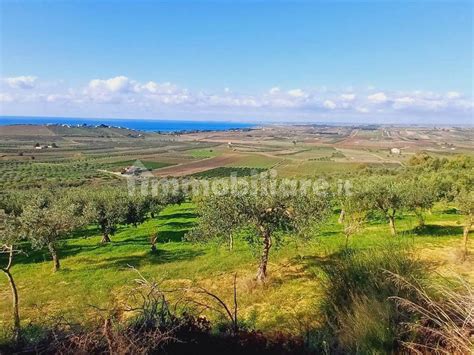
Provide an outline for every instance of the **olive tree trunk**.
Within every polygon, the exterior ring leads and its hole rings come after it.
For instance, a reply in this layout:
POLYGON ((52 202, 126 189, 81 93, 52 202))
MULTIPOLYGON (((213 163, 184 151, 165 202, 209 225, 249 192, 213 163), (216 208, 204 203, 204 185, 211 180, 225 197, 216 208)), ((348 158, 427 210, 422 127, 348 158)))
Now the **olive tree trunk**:
POLYGON ((102 243, 107 243, 111 242, 111 240, 108 234, 109 233, 104 232, 103 235, 101 242, 102 243))
POLYGON ((341 224, 344 222, 345 214, 345 210, 343 209, 341 209, 340 214, 338 219, 338 223, 341 224))
POLYGON ((157 250, 156 245, 158 240, 158 236, 157 234, 150 236, 151 251, 152 253, 156 253, 157 250))
POLYGON ((233 235, 231 232, 229 235, 229 251, 232 251, 233 250, 233 246, 234 242, 233 239, 233 235))
POLYGON ((2 269, 2 270, 6 275, 8 279, 10 285, 12 296, 12 305, 13 325, 14 337, 16 341, 17 340, 19 335, 20 329, 19 303, 18 293, 16 285, 12 275, 9 270, 2 269))
POLYGON ((272 245, 271 235, 270 235, 269 231, 265 230, 264 229, 262 233, 263 241, 263 250, 261 255, 260 264, 257 272, 256 279, 257 281, 262 283, 266 280, 267 272, 267 267, 269 256, 269 252, 272 245))
POLYGON ((417 210, 415 213, 418 219, 418 222, 420 227, 424 227, 425 225, 425 221, 424 217, 423 212, 422 210, 417 210))
POLYGON ((395 225, 395 220, 394 215, 389 215, 388 217, 389 221, 390 231, 392 236, 395 236, 397 233, 395 225))
POLYGON ((49 243, 48 246, 48 248, 53 260, 53 271, 55 272, 59 270, 60 269, 60 265, 58 253, 54 244, 55 243, 49 243))
POLYGON ((472 225, 472 219, 466 223, 466 224, 463 229, 463 258, 467 258, 466 257, 468 253, 468 241, 469 233, 471 229, 472 225))
POLYGON ((11 247, 9 251, 9 255, 8 264, 5 268, 0 268, 4 272, 8 279, 11 290, 12 298, 12 305, 13 327, 13 333, 14 341, 18 341, 20 333, 20 325, 19 304, 19 300, 17 287, 13 277, 10 271, 13 255, 13 247, 11 247))

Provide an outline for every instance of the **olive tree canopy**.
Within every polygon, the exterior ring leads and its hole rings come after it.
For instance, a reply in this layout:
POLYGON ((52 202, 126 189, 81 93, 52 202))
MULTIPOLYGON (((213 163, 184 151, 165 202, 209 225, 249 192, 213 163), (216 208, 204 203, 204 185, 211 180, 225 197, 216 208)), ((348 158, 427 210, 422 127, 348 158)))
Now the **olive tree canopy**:
POLYGON ((230 240, 229 236, 238 231, 243 233, 250 237, 256 237, 262 247, 259 266, 256 276, 257 281, 262 282, 266 280, 269 255, 275 237, 279 236, 279 232, 286 232, 292 236, 307 237, 311 236, 318 224, 322 222, 330 211, 330 199, 328 194, 299 194, 291 195, 280 193, 265 194, 251 193, 242 195, 237 193, 229 192, 225 194, 205 196, 198 202, 198 213, 200 217, 197 228, 187 237, 194 240, 226 239, 230 240))

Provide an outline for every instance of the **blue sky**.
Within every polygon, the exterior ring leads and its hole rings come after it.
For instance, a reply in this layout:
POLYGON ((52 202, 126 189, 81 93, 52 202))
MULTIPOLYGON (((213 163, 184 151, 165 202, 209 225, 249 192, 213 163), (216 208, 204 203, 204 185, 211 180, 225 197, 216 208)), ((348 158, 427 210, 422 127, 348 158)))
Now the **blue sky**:
POLYGON ((415 123, 453 121, 467 123, 472 121, 473 66, 472 61, 473 23, 473 5, 471 1, 312 1, 273 2, 231 1, 179 1, 163 3, 147 1, 3 1, 1 5, 1 62, 0 113, 18 115, 47 115, 207 119, 312 121, 398 122, 402 120, 415 123))

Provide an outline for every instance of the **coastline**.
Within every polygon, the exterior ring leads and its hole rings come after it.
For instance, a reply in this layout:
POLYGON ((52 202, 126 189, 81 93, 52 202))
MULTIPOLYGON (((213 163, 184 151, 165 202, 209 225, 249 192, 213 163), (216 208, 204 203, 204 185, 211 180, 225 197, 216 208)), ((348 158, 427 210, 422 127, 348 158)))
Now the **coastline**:
POLYGON ((55 117, 13 116, 0 116, 0 126, 26 125, 29 126, 55 126, 72 127, 95 128, 111 128, 124 129, 136 131, 161 133, 165 134, 176 133, 187 133, 213 131, 227 131, 244 130, 256 128, 257 124, 225 121, 200 121, 182 120, 126 119, 107 119, 85 118, 55 117))

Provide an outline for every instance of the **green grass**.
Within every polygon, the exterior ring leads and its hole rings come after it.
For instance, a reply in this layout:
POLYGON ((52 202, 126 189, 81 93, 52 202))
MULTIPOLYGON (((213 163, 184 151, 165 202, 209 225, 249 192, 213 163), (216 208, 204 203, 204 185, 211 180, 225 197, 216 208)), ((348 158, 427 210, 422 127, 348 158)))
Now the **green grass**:
POLYGON ((300 159, 316 159, 321 158, 326 156, 330 156, 337 151, 334 147, 311 147, 313 148, 308 148, 295 151, 290 153, 282 154, 281 155, 281 156, 285 156, 292 157, 300 159))
POLYGON ((194 149, 187 151, 193 158, 198 158, 202 159, 206 158, 210 158, 218 156, 222 154, 222 152, 213 148, 209 148, 205 149, 194 149))
POLYGON ((258 154, 254 154, 242 153, 242 156, 240 156, 232 163, 226 165, 228 166, 243 167, 241 166, 256 168, 269 169, 282 160, 281 158, 265 156, 258 154))
MULTIPOLYGON (((182 241, 182 237, 193 225, 196 219, 194 206, 188 202, 180 206, 169 206, 155 219, 149 220, 136 228, 124 226, 113 236, 110 245, 101 245, 99 232, 93 227, 65 241, 59 250, 63 269, 56 273, 52 273, 52 263, 47 251, 31 252, 28 257, 21 256, 16 259, 12 272, 18 284, 20 299, 20 307, 23 323, 43 321, 59 315, 72 322, 93 322, 99 312, 98 308, 107 308, 114 302, 124 303, 137 275, 129 266, 136 267, 146 278, 161 280, 162 286, 168 288, 198 285, 205 287, 221 295, 230 302, 232 298, 232 278, 235 271, 238 276, 239 313, 243 319, 254 318, 256 327, 263 330, 282 330, 298 333, 305 321, 314 323, 317 306, 321 299, 323 290, 321 281, 324 276, 322 265, 344 246, 344 238, 336 214, 314 239, 307 243, 299 242, 289 238, 284 247, 271 249, 269 272, 269 282, 264 286, 256 285, 253 280, 256 269, 259 250, 251 250, 243 240, 237 240, 234 250, 230 252, 225 247, 214 244, 194 244, 182 241), (156 231, 160 234, 156 254, 151 253, 147 236, 156 231)), ((398 243, 407 243, 418 248, 424 256, 436 261, 436 265, 448 268, 456 274, 473 275, 469 265, 456 263, 453 258, 461 240, 461 226, 457 224, 459 216, 436 211, 433 215, 427 217, 427 228, 416 231, 416 219, 411 215, 397 221, 401 235, 395 239, 398 243)), ((371 222, 363 232, 350 240, 350 247, 360 249, 385 245, 390 238, 388 228, 384 223, 371 222)), ((10 295, 5 278, 0 278, 0 328, 10 323, 10 295)))
POLYGON ((363 164, 350 162, 346 163, 338 163, 331 161, 303 161, 297 162, 291 161, 287 161, 280 165, 276 168, 278 172, 280 177, 292 177, 297 176, 312 177, 327 173, 336 173, 354 171, 358 169, 363 166, 363 164))
MULTIPOLYGON (((133 165, 138 160, 129 160, 125 161, 120 161, 108 163, 104 163, 104 167, 113 170, 119 170, 126 167, 133 165)), ((138 159, 147 169, 152 170, 170 166, 174 165, 175 164, 154 161, 142 160, 138 159)))
POLYGON ((245 177, 255 175, 263 172, 267 170, 263 168, 237 167, 220 167, 189 175, 196 178, 222 178, 229 177, 233 174, 236 174, 237 177, 245 177))

